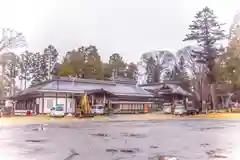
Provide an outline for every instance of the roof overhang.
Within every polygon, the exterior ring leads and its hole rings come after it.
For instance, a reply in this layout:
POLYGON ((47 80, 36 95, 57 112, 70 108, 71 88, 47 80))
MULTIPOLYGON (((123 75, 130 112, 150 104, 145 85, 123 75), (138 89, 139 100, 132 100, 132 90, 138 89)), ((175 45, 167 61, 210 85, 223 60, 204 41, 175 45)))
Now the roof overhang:
POLYGON ((39 92, 35 92, 27 94, 20 95, 22 94, 9 97, 6 97, 6 99, 11 100, 23 100, 32 98, 36 98, 41 96, 41 93, 39 92))
POLYGON ((97 93, 109 95, 115 96, 115 94, 113 94, 113 93, 106 90, 102 88, 101 89, 97 89, 89 90, 86 91, 87 94, 97 94, 97 93))

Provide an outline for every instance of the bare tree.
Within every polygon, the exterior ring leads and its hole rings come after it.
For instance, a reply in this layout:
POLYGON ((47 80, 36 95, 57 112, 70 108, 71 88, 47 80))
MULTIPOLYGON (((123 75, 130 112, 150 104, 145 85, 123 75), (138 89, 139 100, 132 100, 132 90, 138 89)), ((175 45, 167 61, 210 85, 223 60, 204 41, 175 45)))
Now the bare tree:
POLYGON ((9 28, 3 28, 2 30, 1 28, 0 34, 1 32, 0 45, 0 53, 3 52, 10 51, 8 50, 14 49, 21 48, 26 46, 26 40, 22 33, 9 28))
POLYGON ((3 92, 5 84, 4 81, 4 72, 6 68, 7 62, 7 61, 12 60, 12 54, 8 54, 15 49, 17 49, 22 48, 27 46, 25 38, 22 33, 21 33, 9 28, 2 28, 4 29, 0 29, 0 64, 2 71, 0 72, 2 72, 0 76, 0 82, 2 87, 0 88, 3 92))

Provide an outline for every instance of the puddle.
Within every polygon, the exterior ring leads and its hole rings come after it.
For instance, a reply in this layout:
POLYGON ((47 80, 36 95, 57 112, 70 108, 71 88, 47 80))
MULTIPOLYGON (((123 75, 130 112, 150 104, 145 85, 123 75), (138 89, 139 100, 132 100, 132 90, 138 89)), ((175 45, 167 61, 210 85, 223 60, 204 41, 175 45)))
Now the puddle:
POLYGON ((161 123, 165 121, 163 120, 148 120, 143 123, 145 123, 150 124, 148 123, 152 124, 161 123))
POLYGON ((109 135, 104 133, 98 133, 96 134, 91 134, 92 136, 105 137, 109 137, 109 135))
POLYGON ((144 134, 140 134, 128 133, 121 133, 122 136, 129 137, 139 138, 143 138, 148 137, 144 134))
POLYGON ((73 125, 72 125, 61 125, 57 128, 66 129, 78 129, 81 128, 73 125))
POLYGON ((205 147, 211 145, 207 143, 204 143, 199 145, 202 147, 205 147))
POLYGON ((114 160, 122 160, 127 158, 124 157, 118 157, 116 158, 112 159, 114 160))
POLYGON ((46 142, 46 140, 35 140, 31 139, 33 140, 25 140, 25 142, 36 143, 46 142))
POLYGON ((120 151, 117 149, 106 149, 106 152, 116 153, 120 151))
POLYGON ((217 149, 215 150, 210 150, 205 153, 207 154, 209 158, 218 159, 225 159, 229 157, 225 156, 223 152, 225 151, 221 149, 217 149))
POLYGON ((117 153, 126 153, 133 154, 141 151, 139 150, 141 149, 135 148, 121 148, 117 149, 106 149, 106 152, 117 153))
POLYGON ((200 128, 200 132, 201 131, 213 130, 224 129, 227 127, 208 127, 206 128, 200 128))
POLYGON ((31 129, 29 130, 37 132, 44 131, 47 129, 47 124, 30 124, 25 126, 26 129, 23 129, 26 130, 27 128, 27 130, 31 129))
POLYGON ((176 157, 172 156, 158 155, 156 156, 147 158, 149 159, 147 160, 178 160, 176 157))
POLYGON ((159 147, 155 145, 151 145, 150 148, 154 149, 159 148, 159 147))
POLYGON ((29 149, 25 149, 27 150, 25 151, 21 154, 29 156, 30 155, 43 154, 47 154, 54 153, 54 152, 50 150, 46 150, 43 148, 33 148, 29 149))

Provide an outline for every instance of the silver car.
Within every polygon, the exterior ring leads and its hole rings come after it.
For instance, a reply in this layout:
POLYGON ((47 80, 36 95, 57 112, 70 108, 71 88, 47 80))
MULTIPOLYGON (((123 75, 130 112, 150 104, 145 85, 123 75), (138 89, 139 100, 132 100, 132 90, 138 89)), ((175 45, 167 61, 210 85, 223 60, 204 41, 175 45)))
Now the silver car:
POLYGON ((172 106, 171 108, 171 103, 164 103, 163 106, 163 110, 164 114, 171 114, 171 110, 172 106))
POLYGON ((184 105, 182 104, 176 104, 175 110, 174 111, 174 115, 183 115, 187 113, 187 110, 186 110, 184 105))

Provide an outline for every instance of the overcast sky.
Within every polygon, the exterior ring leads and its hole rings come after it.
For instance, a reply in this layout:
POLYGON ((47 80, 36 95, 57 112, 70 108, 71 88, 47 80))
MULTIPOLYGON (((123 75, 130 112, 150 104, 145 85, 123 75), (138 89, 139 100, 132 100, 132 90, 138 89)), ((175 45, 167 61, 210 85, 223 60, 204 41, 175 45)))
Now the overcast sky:
POLYGON ((96 45, 105 62, 112 53, 117 52, 121 54, 129 63, 131 61, 138 62, 142 53, 154 50, 161 50, 166 49, 175 52, 186 44, 181 41, 188 30, 188 26, 191 22, 196 12, 206 6, 208 6, 214 10, 221 22, 231 23, 234 15, 240 8, 240 0, 160 0, 1 0, 0 19, 0 27, 8 27, 23 32, 27 39, 29 50, 34 51, 42 51, 49 44, 54 45, 62 56, 69 50, 80 46, 89 44, 96 45))

